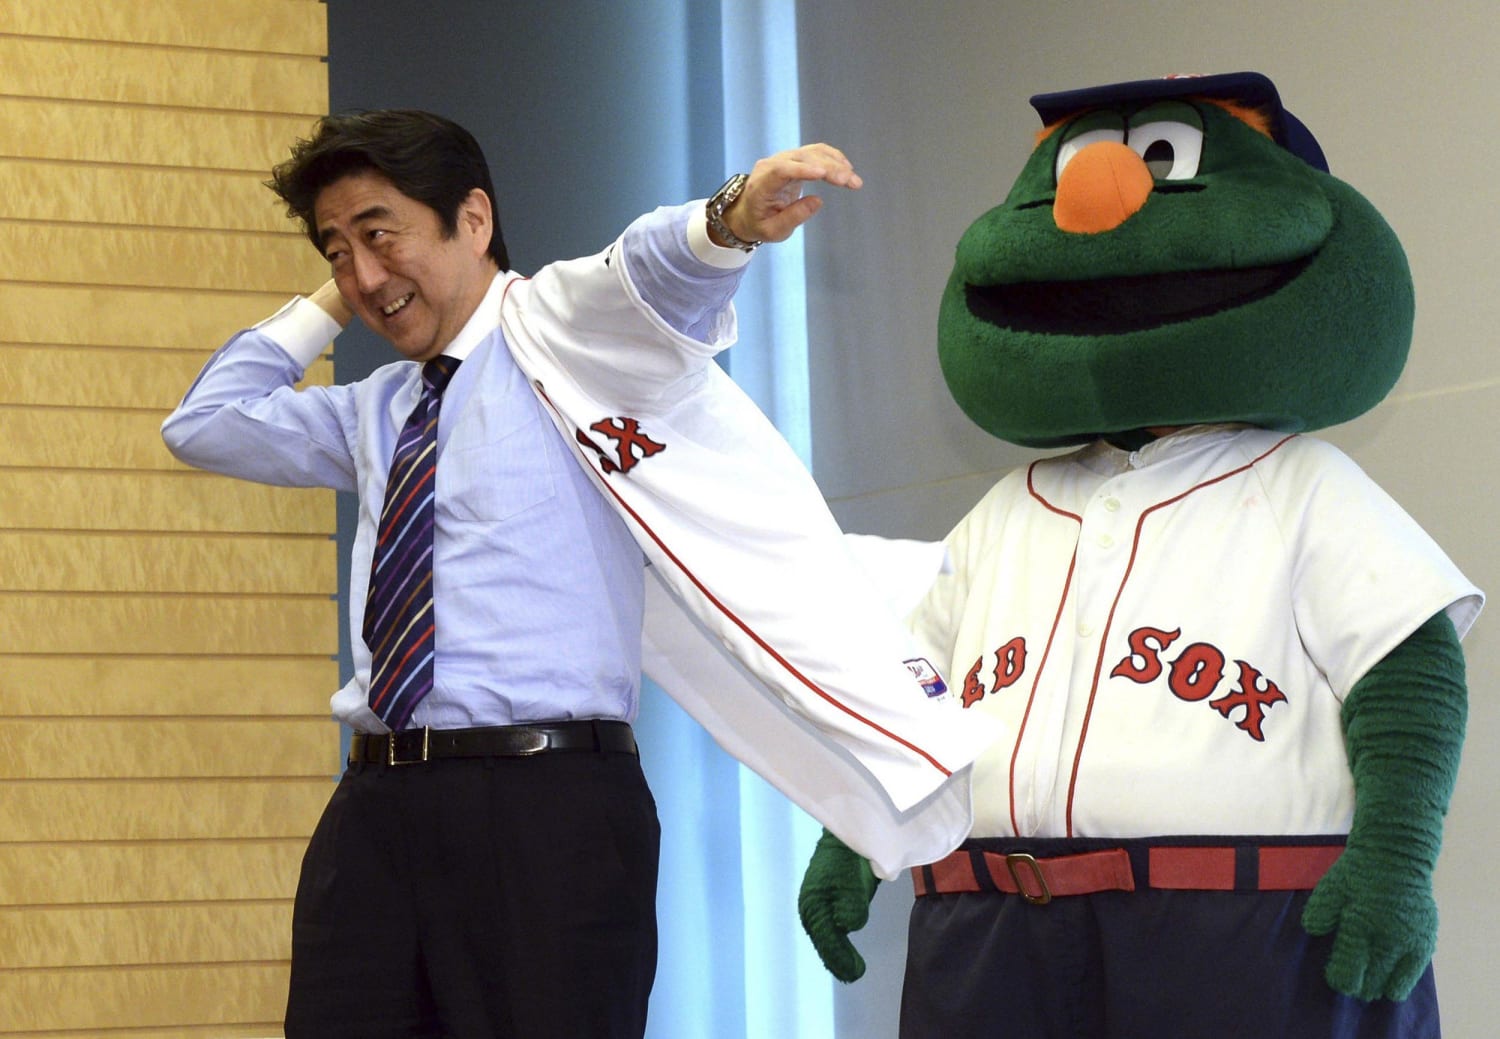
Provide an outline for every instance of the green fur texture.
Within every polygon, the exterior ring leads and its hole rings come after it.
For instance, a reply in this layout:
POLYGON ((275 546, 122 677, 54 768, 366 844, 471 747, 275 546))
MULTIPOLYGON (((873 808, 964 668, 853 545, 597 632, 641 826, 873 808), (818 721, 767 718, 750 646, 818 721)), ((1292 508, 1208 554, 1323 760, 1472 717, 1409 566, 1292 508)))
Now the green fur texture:
POLYGON ((1011 443, 1041 447, 1083 442, 1099 435, 1142 427, 1233 421, 1292 431, 1322 428, 1363 414, 1389 392, 1404 365, 1414 320, 1414 295, 1405 255, 1393 231, 1365 199, 1343 182, 1310 167, 1216 106, 1203 104, 1204 156, 1197 177, 1157 187, 1139 212, 1105 235, 1060 232, 1051 214, 1058 132, 1038 147, 1004 204, 983 215, 963 236, 940 308, 937 345, 943 374, 956 401, 978 426, 1011 443))
POLYGON ((869 906, 879 882, 867 861, 825 829, 815 848, 799 889, 798 908, 801 922, 826 968, 838 980, 848 983, 858 980, 866 971, 865 961, 849 939, 849 935, 863 927, 868 920, 869 906))
POLYGON ((1342 720, 1356 795, 1355 815, 1345 851, 1310 896, 1302 922, 1311 935, 1336 934, 1325 977, 1332 988, 1362 1000, 1405 999, 1426 969, 1436 945, 1437 911, 1432 892, 1432 876, 1441 844, 1442 826, 1456 778, 1467 715, 1464 659, 1455 630, 1445 613, 1431 619, 1357 683, 1343 704, 1342 720))

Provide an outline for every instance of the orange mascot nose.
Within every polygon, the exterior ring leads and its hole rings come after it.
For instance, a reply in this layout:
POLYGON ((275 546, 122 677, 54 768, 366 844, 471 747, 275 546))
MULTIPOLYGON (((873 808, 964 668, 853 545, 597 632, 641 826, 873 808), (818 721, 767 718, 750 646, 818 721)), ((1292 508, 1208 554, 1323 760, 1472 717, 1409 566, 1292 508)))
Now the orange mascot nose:
POLYGON ((1127 145, 1117 142, 1099 142, 1083 148, 1067 164, 1059 177, 1054 205, 1054 219, 1057 227, 1064 232, 1087 234, 1104 232, 1117 228, 1144 206, 1153 188, 1154 180, 1144 161, 1127 145))

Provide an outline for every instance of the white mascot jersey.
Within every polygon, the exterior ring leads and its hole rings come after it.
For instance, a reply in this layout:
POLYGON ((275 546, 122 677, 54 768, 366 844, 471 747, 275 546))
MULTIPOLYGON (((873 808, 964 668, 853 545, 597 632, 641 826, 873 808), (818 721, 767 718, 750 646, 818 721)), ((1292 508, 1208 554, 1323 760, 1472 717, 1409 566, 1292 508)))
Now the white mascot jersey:
POLYGON ((1203 426, 1181 431, 1133 453, 1098 444, 1015 471, 994 487, 946 540, 955 572, 940 578, 912 619, 914 627, 972 712, 1001 718, 1005 734, 974 766, 975 836, 1116 837, 1210 834, 1346 834, 1353 815, 1353 788, 1340 726, 1341 701, 1366 672, 1434 614, 1446 609, 1461 637, 1479 612, 1483 599, 1418 525, 1338 450, 1319 440, 1238 426, 1203 426))

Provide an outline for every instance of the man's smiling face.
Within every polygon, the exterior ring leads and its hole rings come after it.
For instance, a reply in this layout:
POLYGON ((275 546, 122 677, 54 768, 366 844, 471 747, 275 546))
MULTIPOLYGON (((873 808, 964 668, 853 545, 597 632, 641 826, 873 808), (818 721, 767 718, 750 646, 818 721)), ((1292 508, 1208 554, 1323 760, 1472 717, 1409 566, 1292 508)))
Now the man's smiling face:
POLYGON ((482 191, 474 190, 460 205, 455 230, 449 235, 436 211, 402 193, 387 178, 370 169, 343 176, 321 190, 315 204, 316 228, 341 296, 369 328, 386 339, 406 358, 423 362, 439 355, 478 308, 498 268, 486 253, 491 230, 489 201, 482 191))

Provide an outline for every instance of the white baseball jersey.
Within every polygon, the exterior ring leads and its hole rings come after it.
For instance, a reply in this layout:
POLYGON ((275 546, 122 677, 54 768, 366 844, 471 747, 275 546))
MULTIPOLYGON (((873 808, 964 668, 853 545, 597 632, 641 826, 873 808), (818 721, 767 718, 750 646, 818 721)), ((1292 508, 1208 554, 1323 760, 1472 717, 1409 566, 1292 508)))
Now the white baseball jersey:
POLYGON ((955 572, 940 578, 911 620, 972 711, 1002 718, 1006 734, 974 765, 975 836, 1090 836, 1346 834, 1353 813, 1353 787, 1340 726, 1340 705, 1357 680, 1430 617, 1445 608, 1462 637, 1482 606, 1482 597, 1418 525, 1337 449, 1319 440, 1239 426, 1202 426, 1182 431, 1131 453, 1101 443, 1012 472, 992 489, 947 538, 955 572))
MULTIPOLYGON (((516 359, 584 467, 636 536, 651 565, 643 666, 716 740, 866 857, 883 877, 945 854, 965 837, 971 820, 967 765, 998 736, 994 727, 967 725, 935 672, 911 663, 914 641, 900 623, 915 594, 896 610, 832 518, 815 484, 785 440, 711 357, 735 338, 731 326, 710 347, 670 328, 641 300, 621 262, 604 263, 605 255, 546 266, 533 280, 501 274, 480 310, 493 309, 516 359)), ((914 565, 934 572, 941 555, 900 545, 881 548, 877 570, 909 575, 914 565)))

